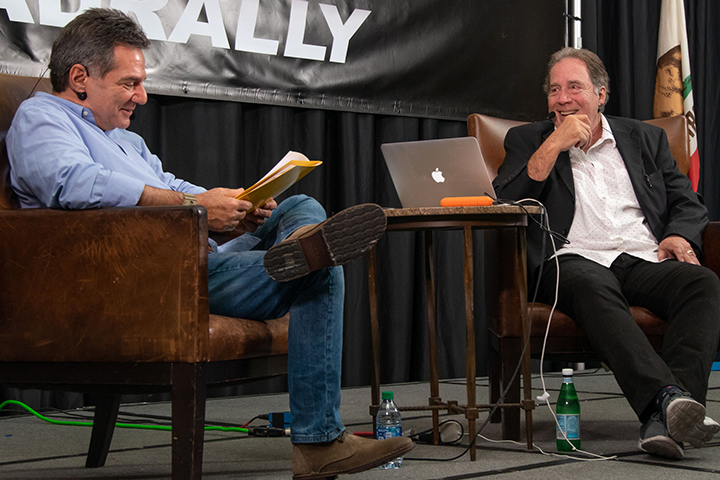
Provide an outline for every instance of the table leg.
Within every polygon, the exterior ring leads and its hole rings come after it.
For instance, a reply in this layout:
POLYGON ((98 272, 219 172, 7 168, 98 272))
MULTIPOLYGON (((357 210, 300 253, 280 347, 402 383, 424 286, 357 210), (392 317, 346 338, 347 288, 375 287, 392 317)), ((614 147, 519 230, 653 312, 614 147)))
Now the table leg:
MULTIPOLYGON (((430 394, 429 405, 431 406, 440 401, 439 392, 439 379, 437 353, 436 320, 435 281, 433 231, 425 231, 426 271, 426 291, 428 314, 429 363, 430 379, 430 394)), ((432 410, 433 438, 434 445, 439 445, 439 410, 432 410)))
POLYGON ((370 307, 371 329, 372 358, 371 379, 371 401, 370 414, 372 418, 373 430, 374 436, 377 436, 375 421, 374 417, 376 413, 372 407, 380 404, 380 354, 378 317, 377 282, 377 256, 376 247, 372 247, 366 254, 368 269, 369 299, 370 307))
MULTIPOLYGON (((530 320, 527 305, 527 291, 524 296, 521 296, 521 315, 522 335, 523 345, 527 345, 522 360, 523 393, 525 414, 527 449, 532 450, 533 437, 532 418, 532 410, 534 407, 534 402, 532 399, 531 368, 530 347, 528 342, 530 337, 529 324, 530 320)), ((518 271, 520 285, 526 285, 527 281, 526 264, 526 241, 525 228, 516 228, 518 238, 517 243, 518 250, 516 254, 519 260, 518 264, 519 272, 518 271)))
POLYGON ((464 270, 465 292, 466 332, 466 370, 467 400, 466 417, 468 421, 469 439, 471 447, 470 450, 470 457, 471 461, 475 461, 476 457, 476 445, 474 437, 476 433, 475 425, 478 414, 476 403, 476 371, 475 348, 474 315, 474 294, 473 257, 472 227, 463 227, 464 270))

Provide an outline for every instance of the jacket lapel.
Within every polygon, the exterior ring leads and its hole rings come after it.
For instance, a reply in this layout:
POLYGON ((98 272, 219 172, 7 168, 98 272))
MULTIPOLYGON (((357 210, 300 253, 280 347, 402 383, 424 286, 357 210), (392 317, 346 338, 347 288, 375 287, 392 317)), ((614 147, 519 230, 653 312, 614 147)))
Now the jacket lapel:
POLYGON ((637 198, 641 206, 645 203, 646 197, 644 184, 645 180, 645 174, 642 162, 642 157, 640 135, 634 134, 634 127, 625 123, 617 122, 614 119, 606 117, 609 123, 619 151, 627 170, 637 198))

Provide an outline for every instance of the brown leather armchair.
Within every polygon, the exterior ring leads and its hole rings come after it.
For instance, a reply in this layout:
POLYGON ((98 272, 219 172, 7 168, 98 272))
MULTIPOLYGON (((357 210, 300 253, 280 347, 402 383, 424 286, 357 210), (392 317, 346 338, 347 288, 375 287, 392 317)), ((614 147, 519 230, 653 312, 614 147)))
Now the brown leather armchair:
MULTIPOLYGON (((206 210, 202 207, 120 208, 74 211, 17 208, 9 183, 9 173, 4 138, 18 104, 27 97, 38 79, 0 74, 0 266, 0 383, 23 388, 58 389, 96 393, 98 401, 86 467, 99 467, 105 463, 118 411, 120 394, 170 390, 172 394, 172 479, 201 479, 206 391, 207 385, 269 377, 286 373, 288 317, 262 322, 208 314, 208 235, 206 210)), ((42 80, 38 88, 49 92, 49 81, 42 80)))
MULTIPOLYGON (((489 368, 491 402, 495 402, 508 384, 519 361, 522 349, 521 326, 509 320, 521 317, 508 314, 508 309, 519 308, 520 302, 517 286, 508 283, 501 278, 486 278, 486 290, 487 318, 490 337, 489 368)), ((546 357, 577 362, 593 358, 593 351, 583 331, 571 318, 559 311, 554 310, 546 347, 546 357)), ((504 138, 510 128, 524 123, 472 113, 467 119, 468 135, 477 137, 488 170, 494 179, 505 155, 504 138)), ((684 115, 646 121, 666 130, 671 151, 681 171, 687 175, 690 163, 689 139, 684 115)), ((632 314, 656 350, 660 351, 666 327, 665 322, 644 308, 631 307, 632 314)), ((529 347, 533 356, 540 355, 550 313, 550 306, 537 303, 532 310, 532 314, 529 347)), ((711 222, 704 231, 704 264, 720 275, 720 222, 711 222)), ((500 230, 492 231, 485 232, 485 261, 490 272, 502 272, 503 259, 497 257, 495 245, 499 242, 515 242, 514 238, 500 230)), ((520 409, 504 409, 492 421, 502 421, 503 438, 518 439, 520 432, 520 409)), ((520 402, 520 384, 517 378, 508 392, 506 402, 520 402)))

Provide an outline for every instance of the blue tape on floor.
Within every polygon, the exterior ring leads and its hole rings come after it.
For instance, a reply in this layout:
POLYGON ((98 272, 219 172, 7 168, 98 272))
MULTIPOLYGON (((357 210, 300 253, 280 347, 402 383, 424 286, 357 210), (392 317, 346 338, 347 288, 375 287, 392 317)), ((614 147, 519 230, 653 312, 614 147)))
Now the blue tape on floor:
POLYGON ((716 371, 720 371, 720 362, 714 362, 712 366, 711 370, 716 371))

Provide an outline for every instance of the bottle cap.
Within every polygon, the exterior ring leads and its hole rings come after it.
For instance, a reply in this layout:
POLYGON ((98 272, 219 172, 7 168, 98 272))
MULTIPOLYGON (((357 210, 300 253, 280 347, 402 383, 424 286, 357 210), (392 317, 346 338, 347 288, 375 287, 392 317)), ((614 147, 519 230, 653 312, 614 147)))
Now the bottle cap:
POLYGON ((385 400, 394 399, 394 395, 392 391, 383 391, 381 395, 382 396, 382 400, 385 400))
POLYGON ((571 368, 563 368, 562 371, 562 375, 565 376, 572 376, 573 374, 573 369, 571 368))

